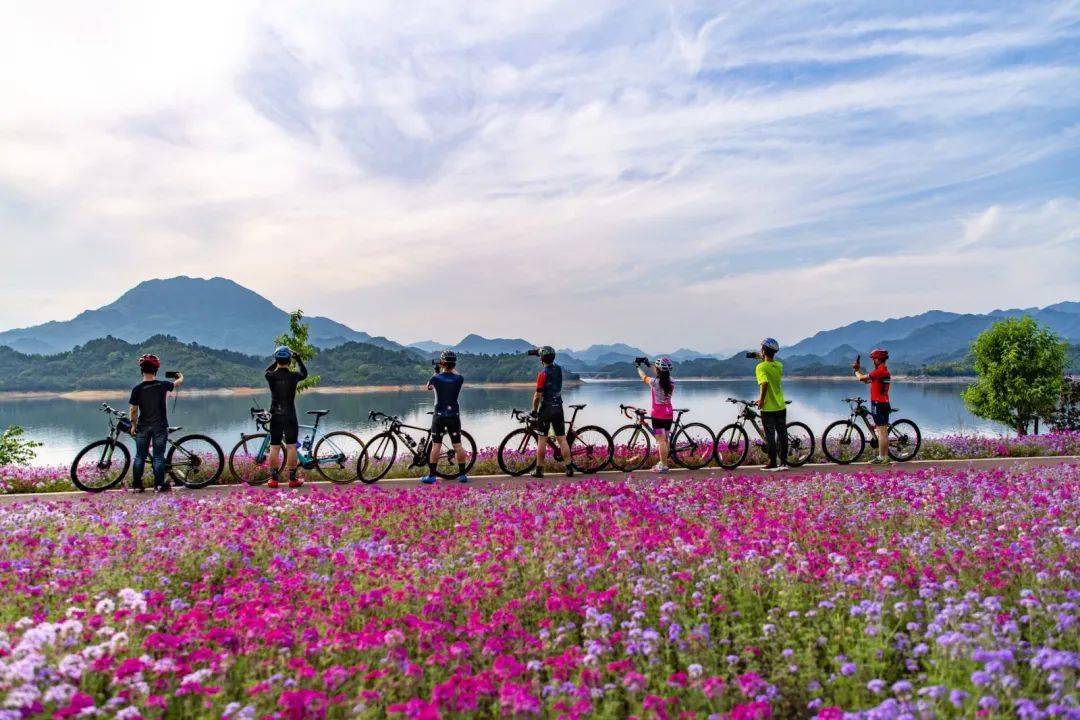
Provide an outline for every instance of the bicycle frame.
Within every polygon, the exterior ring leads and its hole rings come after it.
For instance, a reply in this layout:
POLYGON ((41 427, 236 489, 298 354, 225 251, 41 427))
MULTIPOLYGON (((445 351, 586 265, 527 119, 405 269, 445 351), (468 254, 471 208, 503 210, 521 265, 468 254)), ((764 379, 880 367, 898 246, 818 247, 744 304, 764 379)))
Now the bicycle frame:
MULTIPOLYGON (((524 424, 539 437, 542 434, 537 430, 538 420, 533 420, 528 413, 515 409, 511 412, 516 418, 524 424)), ((582 408, 581 406, 572 406, 573 412, 570 418, 567 422, 566 437, 568 438, 572 437, 577 415, 582 408)), ((544 435, 556 450, 556 452, 560 452, 558 447, 557 436, 555 436, 553 428, 549 426, 548 431, 544 435)))
POLYGON ((431 446, 432 431, 430 427, 426 428, 406 424, 396 417, 380 414, 379 415, 388 426, 386 430, 412 452, 413 460, 409 467, 418 467, 428 463, 428 452, 431 446), (405 431, 407 429, 424 433, 424 437, 418 441, 405 431))
MULTIPOLYGON (((299 424, 297 429, 310 431, 303 441, 297 441, 297 461, 299 466, 310 470, 314 465, 314 459, 310 454, 318 437, 318 429, 320 424, 321 416, 316 416, 314 423, 310 425, 304 424, 299 424)), ((257 462, 262 463, 268 458, 271 445, 268 429, 269 419, 262 421, 259 414, 263 411, 252 408, 252 415, 258 428, 266 434, 256 456, 257 462)))
MULTIPOLYGON (((655 429, 647 420, 651 421, 657 419, 648 415, 643 409, 630 406, 625 406, 624 414, 633 421, 630 417, 627 411, 633 410, 637 418, 634 422, 643 429, 655 435, 655 429)), ((668 437, 673 439, 681 428, 681 417, 687 410, 677 410, 671 428, 668 432, 668 437)))

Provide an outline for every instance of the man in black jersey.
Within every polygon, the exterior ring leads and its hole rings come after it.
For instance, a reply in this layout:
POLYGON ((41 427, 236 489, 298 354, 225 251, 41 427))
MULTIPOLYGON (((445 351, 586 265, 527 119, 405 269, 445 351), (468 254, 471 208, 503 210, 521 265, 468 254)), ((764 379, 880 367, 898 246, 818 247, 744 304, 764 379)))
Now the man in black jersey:
POLYGON ((142 479, 147 458, 152 449, 152 464, 155 490, 159 492, 170 491, 170 485, 166 483, 165 449, 168 432, 167 407, 167 394, 183 383, 183 374, 178 372, 175 380, 157 380, 160 364, 159 359, 155 355, 147 354, 140 357, 139 364, 143 382, 131 389, 129 415, 135 440, 136 451, 132 467, 133 477, 132 491, 143 493, 142 479))
POLYGON ((463 377, 455 371, 456 363, 456 353, 448 349, 440 353, 439 364, 440 371, 431 377, 427 387, 435 392, 435 403, 431 431, 431 448, 427 475, 421 478, 421 483, 430 484, 436 482, 437 477, 436 470, 438 459, 441 454, 443 434, 448 434, 455 451, 459 469, 458 481, 462 483, 469 482, 466 473, 467 457, 461 443, 461 428, 460 409, 458 400, 464 381, 463 377))
POLYGON ((554 362, 556 355, 555 350, 549 346, 544 346, 537 351, 543 366, 538 376, 532 406, 532 411, 537 420, 537 430, 539 434, 537 442, 537 461, 533 477, 542 478, 549 429, 553 429, 554 434, 560 447, 565 465, 565 474, 569 477, 574 475, 569 446, 566 439, 565 421, 561 394, 563 379, 562 368, 554 362))
POLYGON ((272 475, 267 485, 273 489, 279 486, 279 453, 284 443, 286 458, 286 464, 289 474, 289 487, 300 487, 302 483, 297 476, 297 444, 299 432, 299 425, 295 405, 297 385, 309 375, 301 357, 286 346, 280 346, 275 350, 273 363, 267 367, 265 374, 271 393, 270 449, 269 460, 272 475), (295 372, 289 366, 294 359, 299 369, 295 372))

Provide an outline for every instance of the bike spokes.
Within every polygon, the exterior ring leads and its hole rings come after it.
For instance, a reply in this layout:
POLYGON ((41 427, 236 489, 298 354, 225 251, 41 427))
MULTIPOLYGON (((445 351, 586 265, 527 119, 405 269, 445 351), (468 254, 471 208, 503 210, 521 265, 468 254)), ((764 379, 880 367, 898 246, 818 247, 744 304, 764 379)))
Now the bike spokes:
POLYGON ((350 483, 356 480, 360 461, 364 446, 358 437, 347 432, 337 431, 326 435, 316 444, 313 454, 313 462, 319 474, 326 480, 337 483, 350 483))
POLYGON ((207 438, 189 437, 173 446, 169 474, 172 479, 187 486, 201 486, 207 484, 218 477, 222 471, 223 461, 220 449, 207 438))
POLYGON ((570 440, 570 446, 573 466, 579 471, 585 473, 597 472, 603 469, 610 460, 611 452, 611 440, 600 428, 592 427, 586 427, 575 433, 570 440))
POLYGON ((384 434, 370 441, 365 449, 360 466, 360 474, 362 478, 381 478, 387 473, 396 461, 396 446, 391 436, 384 434))

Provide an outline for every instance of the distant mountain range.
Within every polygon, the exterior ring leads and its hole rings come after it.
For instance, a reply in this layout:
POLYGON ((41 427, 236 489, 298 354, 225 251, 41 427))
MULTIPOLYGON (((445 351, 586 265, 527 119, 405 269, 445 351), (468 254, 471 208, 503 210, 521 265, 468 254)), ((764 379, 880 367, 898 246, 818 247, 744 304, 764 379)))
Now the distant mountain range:
MULTIPOLYGON (((14 356, 57 356, 106 337, 137 346, 156 336, 167 336, 183 345, 197 344, 201 351, 230 351, 248 356, 241 365, 247 369, 251 356, 265 358, 272 352, 273 339, 288 327, 288 313, 257 293, 225 278, 179 277, 144 281, 102 308, 84 311, 73 319, 0 332, 0 345, 15 351, 14 356)), ((1028 314, 1074 345, 1080 344, 1080 302, 1068 301, 1041 308, 995 310, 984 314, 964 314, 935 310, 917 315, 883 320, 863 320, 821 332, 782 348, 780 357, 792 374, 845 374, 854 356, 879 345, 890 349, 893 368, 903 372, 958 375, 971 369, 966 366, 970 342, 996 320, 1028 314)), ((429 359, 447 346, 431 340, 404 345, 354 329, 328 318, 310 315, 311 343, 325 350, 354 345, 373 350, 354 350, 341 356, 371 362, 367 375, 395 382, 399 375, 387 368, 375 369, 377 365, 409 358, 408 365, 426 368, 429 359), (392 353, 379 355, 374 348, 392 353)), ((596 344, 580 350, 560 349, 560 361, 569 371, 605 373, 616 377, 633 375, 632 359, 642 356, 657 357, 665 353, 650 353, 626 343, 596 344)), ((490 358, 475 367, 491 368, 492 378, 524 377, 509 357, 521 356, 537 343, 524 338, 487 338, 471 333, 451 347, 461 355, 490 358)), ((746 374, 746 360, 741 352, 726 358, 683 348, 666 354, 678 364, 677 372, 684 377, 726 377, 746 374)), ((333 375, 358 382, 359 375, 339 366, 333 375)), ((220 378, 234 377, 233 370, 220 369, 220 378)))

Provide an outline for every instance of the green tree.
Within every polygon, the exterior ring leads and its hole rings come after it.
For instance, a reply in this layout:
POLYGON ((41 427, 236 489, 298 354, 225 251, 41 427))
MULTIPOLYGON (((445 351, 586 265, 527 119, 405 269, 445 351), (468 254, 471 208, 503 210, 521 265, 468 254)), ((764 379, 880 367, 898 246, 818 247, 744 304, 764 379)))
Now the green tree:
MULTIPOLYGON (((289 325, 289 331, 277 337, 274 343, 286 346, 296 353, 307 363, 317 355, 317 349, 309 343, 309 325, 303 322, 303 309, 298 309, 290 314, 289 325)), ((318 384, 322 376, 317 375, 310 375, 305 380, 298 384, 297 391, 301 392, 318 384)))
POLYGON ((34 457, 36 448, 40 447, 42 443, 22 438, 25 433, 22 427, 13 425, 6 428, 0 435, 0 466, 9 465, 27 465, 34 457))
POLYGON ((974 414, 1012 427, 1021 435, 1026 435, 1030 425, 1036 418, 1051 413, 1060 398, 1066 358, 1066 345, 1050 330, 1037 324, 1031 317, 1000 320, 978 336, 971 347, 977 381, 962 392, 965 403, 974 414))

